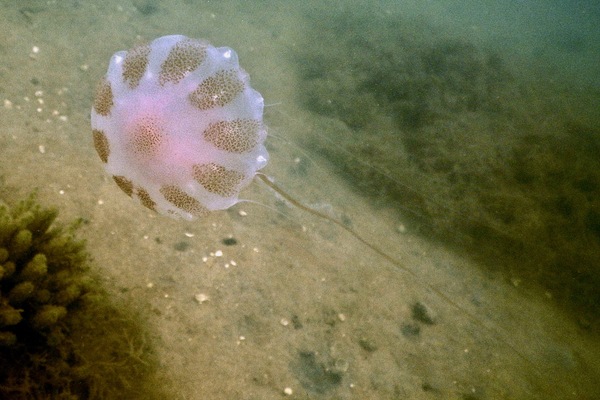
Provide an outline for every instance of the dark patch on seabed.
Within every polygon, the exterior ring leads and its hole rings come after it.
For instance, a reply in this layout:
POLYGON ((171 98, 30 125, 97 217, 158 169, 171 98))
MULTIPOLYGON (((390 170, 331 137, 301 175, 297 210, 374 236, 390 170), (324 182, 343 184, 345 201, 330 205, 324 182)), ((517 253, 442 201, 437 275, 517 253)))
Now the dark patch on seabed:
POLYGON ((314 393, 323 394, 329 392, 337 387, 341 384, 343 376, 342 372, 333 367, 334 363, 321 360, 324 356, 319 356, 318 353, 309 351, 301 351, 291 367, 304 389, 314 393))
POLYGON ((593 111, 600 94, 592 88, 579 93, 529 81, 510 68, 501 54, 479 48, 465 40, 443 37, 429 27, 406 21, 394 15, 372 13, 368 15, 347 11, 334 14, 323 12, 305 17, 312 26, 297 58, 297 72, 302 80, 300 98, 306 108, 323 116, 307 139, 306 145, 318 150, 363 193, 381 203, 396 204, 399 210, 423 224, 428 234, 434 234, 496 269, 502 268, 505 277, 516 285, 539 285, 560 303, 577 314, 582 327, 591 329, 600 312, 600 135, 598 116, 593 111))

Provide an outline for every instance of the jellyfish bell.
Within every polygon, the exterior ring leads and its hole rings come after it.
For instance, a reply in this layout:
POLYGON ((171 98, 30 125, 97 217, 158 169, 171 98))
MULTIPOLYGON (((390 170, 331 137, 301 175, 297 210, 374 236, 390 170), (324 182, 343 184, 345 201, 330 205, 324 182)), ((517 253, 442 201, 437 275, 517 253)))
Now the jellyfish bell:
POLYGON ((98 86, 91 113, 91 117, 94 145, 107 171, 124 192, 145 206, 161 214, 191 220, 212 211, 226 209, 239 202, 239 192, 252 181, 257 171, 268 163, 268 154, 264 145, 266 130, 262 121, 264 102, 261 94, 250 87, 248 74, 239 67, 237 53, 228 47, 215 48, 206 42, 179 35, 172 35, 159 38, 130 50, 117 52, 111 59, 107 73, 98 86))

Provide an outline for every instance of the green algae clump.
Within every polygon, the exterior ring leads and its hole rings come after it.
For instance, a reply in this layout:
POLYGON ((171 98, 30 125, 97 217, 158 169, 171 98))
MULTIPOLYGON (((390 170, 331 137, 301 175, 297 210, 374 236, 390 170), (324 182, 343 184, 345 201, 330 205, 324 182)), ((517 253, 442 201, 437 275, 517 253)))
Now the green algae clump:
POLYGON ((84 241, 76 238, 75 233, 82 221, 77 221, 67 226, 56 223, 58 210, 40 207, 34 194, 12 207, 0 200, 0 399, 105 399, 109 398, 146 399, 169 398, 163 391, 164 384, 157 388, 155 375, 159 369, 155 354, 137 314, 124 305, 117 306, 101 284, 101 280, 90 273, 91 258, 85 249, 84 241))
POLYGON ((90 289, 90 280, 86 275, 89 258, 84 249, 84 243, 75 239, 73 233, 76 228, 76 224, 67 228, 52 226, 57 216, 56 209, 46 209, 39 206, 32 195, 12 209, 0 201, 0 346, 37 346, 47 344, 48 339, 62 337, 65 327, 60 322, 67 314, 90 289), (65 291, 76 292, 77 296, 64 296, 65 291))

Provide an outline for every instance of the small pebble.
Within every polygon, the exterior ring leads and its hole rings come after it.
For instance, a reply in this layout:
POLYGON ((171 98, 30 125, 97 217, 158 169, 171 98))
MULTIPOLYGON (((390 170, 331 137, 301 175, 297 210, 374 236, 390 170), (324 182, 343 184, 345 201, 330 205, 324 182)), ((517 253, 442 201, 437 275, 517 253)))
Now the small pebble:
POLYGON ((229 237, 222 240, 222 243, 227 246, 231 246, 237 244, 237 240, 236 239, 232 237, 229 237))
POLYGON ((377 346, 374 342, 367 338, 362 338, 359 340, 359 344, 361 348, 362 348, 368 352, 373 352, 377 350, 377 346))
POLYGON ((288 396, 293 394, 293 391, 290 387, 286 387, 283 391, 285 395, 289 395, 288 396))
POLYGON ((185 241, 180 241, 174 244, 174 249, 181 252, 185 251, 191 246, 190 243, 189 243, 185 241))
POLYGON ((429 307, 424 304, 420 302, 415 302, 412 307, 412 318, 415 320, 428 325, 432 325, 435 324, 436 317, 433 312, 429 307))
POLYGON ((202 293, 201 293, 194 295, 195 300, 200 304, 204 304, 203 303, 208 301, 209 299, 209 298, 206 294, 202 293))
POLYGON ((300 329, 304 326, 303 325, 300 320, 298 316, 297 315, 293 315, 291 319, 291 321, 293 325, 294 329, 300 329))
POLYGON ((414 324, 406 323, 401 326, 401 331, 402 335, 408 338, 414 338, 419 336, 420 332, 420 328, 418 325, 414 324))

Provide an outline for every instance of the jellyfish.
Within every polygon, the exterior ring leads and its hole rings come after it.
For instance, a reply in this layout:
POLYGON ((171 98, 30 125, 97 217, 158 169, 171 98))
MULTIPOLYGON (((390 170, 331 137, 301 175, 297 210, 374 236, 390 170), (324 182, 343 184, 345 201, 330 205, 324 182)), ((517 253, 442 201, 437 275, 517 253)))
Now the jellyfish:
POLYGON ((146 207, 161 214, 191 220, 205 215, 211 211, 226 209, 239 202, 239 192, 252 181, 257 171, 267 165, 268 155, 264 145, 266 130, 262 122, 264 101, 260 93, 250 87, 248 74, 240 68, 236 52, 228 47, 215 48, 205 41, 193 39, 178 34, 159 38, 149 43, 112 55, 107 73, 98 86, 91 113, 94 146, 108 173, 123 191, 146 207))
POLYGON ((107 172, 124 192, 149 209, 171 217, 192 220, 216 210, 224 210, 240 202, 239 193, 257 177, 291 204, 309 213, 334 223, 392 263, 400 265, 398 261, 340 221, 320 211, 305 206, 259 171, 267 164, 269 156, 264 144, 267 135, 263 120, 264 101, 262 95, 249 85, 249 76, 239 65, 237 54, 233 49, 226 47, 216 48, 205 41, 178 35, 171 35, 158 38, 149 43, 112 55, 106 76, 99 82, 91 112, 91 122, 94 146, 107 172))

